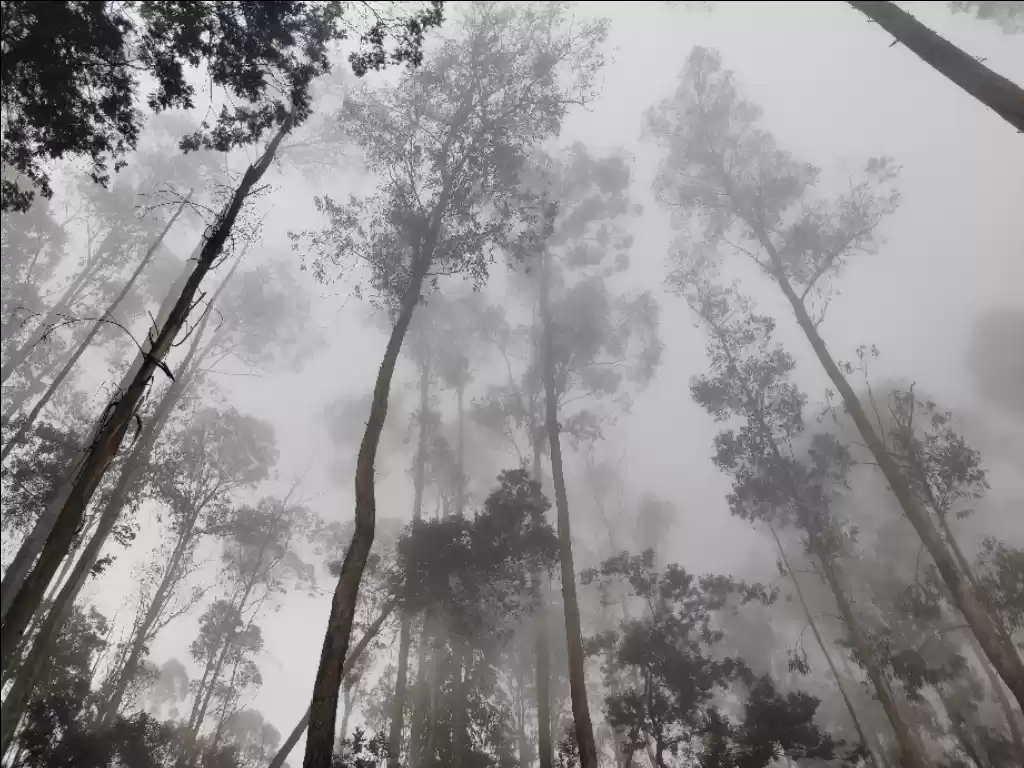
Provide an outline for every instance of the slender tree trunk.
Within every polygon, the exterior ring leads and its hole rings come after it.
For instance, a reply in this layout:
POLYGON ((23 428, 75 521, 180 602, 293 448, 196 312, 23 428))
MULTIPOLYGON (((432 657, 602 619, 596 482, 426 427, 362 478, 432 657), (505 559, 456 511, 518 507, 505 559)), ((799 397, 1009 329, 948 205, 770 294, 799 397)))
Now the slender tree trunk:
POLYGON ((62 384, 107 321, 111 318, 133 287, 139 276, 152 259, 167 234, 191 199, 191 190, 144 255, 140 262, 118 294, 109 305, 102 317, 98 319, 56 376, 51 382, 46 391, 19 425, 18 430, 0 451, 0 462, 5 461, 11 450, 20 443, 42 410, 62 384))
POLYGON ((834 596, 842 619, 848 630, 851 642, 866 670, 873 688, 893 729, 899 744, 905 768, 928 768, 929 764, 922 748, 900 713, 870 644, 861 627, 843 587, 837 566, 817 537, 812 534, 811 545, 820 564, 830 589, 834 596))
POLYGON ((329 768, 332 757, 339 692, 361 578, 374 539, 376 510, 375 493, 375 459, 387 411, 390 387, 399 353, 415 309, 420 300, 421 289, 439 233, 441 208, 439 204, 428 242, 415 256, 409 284, 403 297, 402 308, 390 338, 375 383, 371 411, 358 456, 355 483, 355 532, 343 562, 341 574, 335 590, 310 707, 310 720, 303 766, 307 768, 329 768))
MULTIPOLYGON (((917 532, 936 565, 954 600, 999 675, 1007 684, 1020 706, 1024 709, 1024 661, 983 604, 977 590, 961 572, 944 540, 928 514, 917 501, 907 479, 874 428, 860 400, 832 357, 814 322, 786 276, 781 258, 765 229, 752 217, 744 217, 754 230, 771 261, 773 277, 792 307, 798 323, 805 334, 820 362, 842 398, 847 410, 908 519, 917 532)), ((730 194, 736 206, 741 201, 730 194)))
MULTIPOLYGON (((411 616, 408 609, 404 605, 401 609, 402 616, 399 640, 399 654, 394 693, 391 709, 388 740, 387 765, 391 768, 398 768, 400 761, 407 693, 408 658, 411 641, 411 616)), ((414 470, 414 488, 413 521, 414 527, 421 521, 425 479, 425 469, 427 446, 427 414, 429 406, 430 361, 423 361, 420 367, 420 393, 418 442, 414 470)), ((407 566, 407 573, 412 569, 407 566)))
MULTIPOLYGON (((535 690, 538 726, 538 751, 540 768, 553 768, 554 747, 551 732, 550 682, 550 654, 548 642, 546 605, 542 595, 544 579, 540 571, 531 572, 531 589, 534 609, 533 614, 536 631, 535 654, 536 658, 535 675, 535 690)), ((542 441, 537 430, 533 438, 533 479, 542 488, 541 448, 542 441)), ((538 519, 536 525, 538 531, 542 520, 538 519)))
POLYGON ((857 713, 843 683, 827 645, 822 636, 812 613, 808 605, 796 575, 791 566, 783 546, 773 526, 769 524, 769 529, 778 549, 784 567, 794 586, 799 602, 814 636, 822 652, 842 698, 849 713, 862 745, 871 756, 871 761, 878 764, 877 758, 866 735, 857 713))
MULTIPOLYGON (((44 662, 49 656, 49 648, 67 617, 80 588, 120 517, 129 496, 135 488, 142 473, 148 465, 151 453, 171 414, 194 380, 197 368, 203 356, 199 351, 201 340, 210 316, 209 308, 202 317, 194 332, 194 339, 182 363, 178 378, 172 382, 153 414, 153 422, 123 467, 117 482, 99 518, 97 527, 76 564, 70 580, 51 607, 37 644, 41 642, 46 646, 39 651, 44 662)), ((2 653, 2 663, 5 671, 11 664, 19 641, 12 641, 10 645, 5 644, 2 653)), ((212 298, 210 306, 217 300, 238 267, 237 260, 212 298)), ((6 639, 7 627, 5 623, 3 631, 6 639)))
MULTIPOLYGON (((361 639, 353 648, 342 671, 343 677, 349 673, 369 644, 379 632, 381 628, 397 605, 397 600, 393 600, 386 603, 378 617, 366 631, 361 639)), ((282 768, 290 753, 307 730, 310 714, 309 709, 289 735, 285 742, 266 768, 282 768)))
POLYGON ((464 402, 464 386, 460 383, 457 389, 457 464, 458 472, 456 493, 455 510, 456 516, 461 519, 464 515, 465 494, 467 477, 464 464, 465 456, 464 402))
POLYGON ((982 63, 930 29, 892 2, 859 2, 851 0, 849 4, 879 25, 926 63, 977 100, 991 109, 1019 131, 1024 131, 1024 90, 1007 78, 991 70, 982 63))
POLYGON ((77 465, 66 479, 52 506, 57 512, 55 521, 32 571, 18 587, 16 594, 8 596, 5 583, 3 602, 10 605, 3 618, 2 643, 18 642, 62 560, 67 554, 90 501, 118 450, 157 369, 170 373, 164 360, 192 310, 201 285, 221 253, 246 198, 268 169, 280 143, 291 127, 292 121, 290 115, 281 126, 259 161, 248 167, 231 200, 203 242, 198 261, 168 317, 154 338, 150 337, 144 346, 146 353, 139 358, 129 382, 112 400, 98 423, 93 437, 77 465))
POLYGON ((181 561, 191 545, 198 515, 190 516, 187 526, 179 533, 179 538, 154 597, 146 611, 144 618, 135 631, 128 654, 118 673, 113 690, 106 696, 99 720, 102 725, 110 724, 119 712, 125 694, 130 683, 134 678, 148 643, 154 626, 165 608, 172 591, 172 585, 177 582, 181 561))
POLYGON ((86 283, 95 271, 99 259, 89 261, 63 293, 56 304, 47 313, 36 329, 22 346, 12 352, 5 364, 0 367, 0 384, 5 384, 13 374, 29 357, 40 342, 51 332, 53 327, 67 311, 80 294, 86 283))
POLYGON ((562 586, 569 667, 569 676, 572 708, 579 751, 581 768, 598 768, 598 760, 587 696, 580 616, 576 590, 567 495, 563 472, 557 402, 555 389, 554 350, 551 310, 549 304, 549 266, 542 255, 540 300, 544 339, 544 369, 547 433, 557 514, 562 586))

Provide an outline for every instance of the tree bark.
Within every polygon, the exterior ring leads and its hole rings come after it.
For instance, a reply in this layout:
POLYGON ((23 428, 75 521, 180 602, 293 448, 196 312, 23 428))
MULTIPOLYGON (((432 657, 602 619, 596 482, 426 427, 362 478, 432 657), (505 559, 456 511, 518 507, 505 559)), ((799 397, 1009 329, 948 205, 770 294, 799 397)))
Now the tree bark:
POLYGON ((169 372, 164 360, 178 334, 185 324, 204 280, 220 255, 246 198, 268 169, 281 142, 293 123, 290 115, 281 126, 258 162, 248 167, 231 200, 204 241, 198 261, 168 317, 155 337, 147 340, 145 354, 141 356, 129 384, 112 399, 80 461, 66 479, 52 506, 57 510, 56 520, 34 567, 13 596, 3 595, 4 603, 10 598, 10 606, 3 619, 2 643, 17 643, 35 611, 62 559, 67 554, 86 509, 111 462, 116 454, 157 369, 169 372))
POLYGON ((554 349, 551 310, 549 304, 549 268, 542 253, 540 300, 544 342, 544 371, 547 432, 557 513, 557 524, 559 545, 571 699, 576 736, 579 748, 581 768, 598 768, 598 760, 587 696, 581 626, 574 571, 568 502, 563 470, 560 443, 560 434, 554 376, 554 349))
MULTIPOLYGON (((536 631, 535 650, 536 661, 535 676, 535 691, 538 726, 538 752, 540 768, 552 768, 553 764, 554 747, 551 732, 550 681, 550 653, 548 643, 546 609, 541 593, 543 586, 543 577, 539 570, 531 573, 531 588, 534 610, 533 614, 536 631)), ((543 487, 541 456, 542 441, 536 430, 533 436, 533 479, 539 486, 543 487)), ((536 522, 538 530, 541 522, 539 518, 536 522)))
POLYGON ((332 758, 337 706, 342 676, 362 573, 374 539, 376 510, 375 493, 375 459, 387 411, 390 387, 398 357, 413 314, 420 300, 422 283, 430 264, 439 233, 440 203, 426 244, 415 253, 409 284, 403 297, 402 308, 388 343, 375 383, 371 411, 358 456, 355 480, 355 533, 345 556, 333 599, 311 702, 309 728, 303 765, 307 768, 329 768, 332 758))
MULTIPOLYGON (((982 603, 977 590, 961 572, 944 540, 928 514, 917 501, 907 479, 873 426, 860 400, 832 357, 814 322, 786 276, 781 258, 768 233, 756 218, 740 214, 751 227, 770 258, 772 276, 791 305, 797 320, 822 366, 839 393, 847 410, 908 519, 917 532, 936 565, 954 600, 993 666, 1024 709, 1024 661, 982 603)), ((729 192, 735 206, 742 203, 729 192)))
POLYGON ((861 2, 850 0, 849 4, 879 25, 926 63, 977 100, 991 109, 1020 132, 1024 132, 1024 90, 1007 78, 993 71, 976 59, 930 29, 892 2, 861 2))
POLYGON ((795 573, 790 564, 784 548, 773 526, 769 523, 769 529, 778 549, 783 565, 793 584, 800 604, 817 643, 822 652, 842 698, 849 713, 862 745, 871 757, 871 761, 877 764, 878 760, 866 735, 855 708, 844 686, 827 645, 822 636, 812 613, 807 603, 801 587, 795 573))
POLYGON ((11 450, 20 443, 42 410, 62 384, 107 321, 113 314, 131 290, 142 272, 152 259, 167 234, 189 202, 192 193, 190 191, 161 231, 125 284, 101 317, 95 323, 69 359, 65 363, 42 396, 23 420, 15 433, 0 452, 0 463, 5 461, 11 450))
MULTIPOLYGON (((394 693, 391 710, 388 739, 387 764, 389 768, 399 768, 407 692, 408 657, 411 641, 411 616, 408 609, 403 606, 399 640, 399 654, 394 693)), ((413 521, 414 527, 421 521, 425 479, 425 469, 427 446, 427 413, 429 406, 429 392, 430 376, 429 361, 423 361, 420 372, 420 400, 418 441, 414 470, 414 488, 413 521)), ((407 565, 407 573, 411 570, 407 565)))
MULTIPOLYGON (((346 660, 342 673, 342 678, 349 673, 369 644, 377 634, 398 603, 394 599, 386 603, 378 617, 366 631, 358 643, 354 646, 350 655, 346 660)), ((285 742, 266 768, 282 768, 290 753, 305 732, 309 724, 310 712, 308 708, 306 713, 289 735, 285 742)))
MULTIPOLYGON (((48 659, 50 645, 59 632, 79 591, 105 543, 118 521, 129 496, 134 489, 142 471, 146 468, 153 448, 172 413, 194 380, 197 366, 201 363, 202 354, 198 354, 200 343, 211 313, 208 309, 203 315, 194 332, 194 339, 182 363, 178 378, 173 381, 154 412, 152 424, 126 462, 111 495, 99 516, 97 527, 76 564, 69 580, 49 610, 36 643, 44 643, 42 660, 48 659)), ((2 665, 5 672, 13 661, 18 642, 3 645, 2 665)), ((212 298, 210 306, 217 300, 239 265, 237 261, 212 298)))

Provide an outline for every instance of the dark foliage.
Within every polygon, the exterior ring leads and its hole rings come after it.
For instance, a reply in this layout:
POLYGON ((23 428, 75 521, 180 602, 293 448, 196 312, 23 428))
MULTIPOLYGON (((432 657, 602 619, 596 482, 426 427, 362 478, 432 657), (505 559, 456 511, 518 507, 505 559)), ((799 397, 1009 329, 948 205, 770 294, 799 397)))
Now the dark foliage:
MULTIPOLYGON (((329 44, 349 36, 354 3, 286 0, 243 2, 200 2, 165 0, 146 2, 34 2, 7 0, 3 4, 2 98, 5 126, 2 149, 3 164, 46 197, 52 196, 47 162, 70 156, 88 157, 93 180, 104 185, 109 181, 111 159, 115 171, 125 165, 124 157, 136 146, 143 121, 141 76, 152 77, 156 87, 144 97, 146 107, 155 112, 172 108, 193 109, 196 87, 188 80, 193 68, 203 67, 210 86, 224 90, 232 108, 223 107, 214 125, 181 140, 183 149, 211 148, 223 151, 254 142, 291 112, 296 125, 310 114, 309 84, 330 69, 329 44)), ((433 2, 424 10, 399 17, 377 16, 360 39, 360 48, 349 60, 357 75, 395 63, 419 64, 424 31, 442 22, 441 2, 433 2)), ((27 210, 36 192, 5 175, 0 202, 3 210, 27 210)))

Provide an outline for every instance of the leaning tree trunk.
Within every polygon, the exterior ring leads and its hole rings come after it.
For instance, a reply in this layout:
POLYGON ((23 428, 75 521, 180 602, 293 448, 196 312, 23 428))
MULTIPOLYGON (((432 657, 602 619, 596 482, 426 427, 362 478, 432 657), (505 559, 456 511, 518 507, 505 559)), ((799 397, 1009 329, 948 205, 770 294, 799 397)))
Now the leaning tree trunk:
POLYGON ((375 459, 387 411, 390 387, 398 357, 413 314, 420 300, 422 284, 430 263, 440 226, 439 217, 441 208, 439 204, 433 225, 422 250, 415 253, 409 282, 402 300, 402 307, 388 342, 375 384, 370 415, 357 459, 355 482, 355 532, 343 561, 341 573, 334 594, 310 707, 309 729, 303 765, 307 768, 329 768, 332 759, 337 707, 342 677, 362 574, 374 539, 376 510, 375 493, 375 459))
MULTIPOLYGON (((99 517, 97 527, 76 564, 69 580, 49 610, 36 644, 43 644, 43 650, 33 650, 33 654, 41 652, 41 664, 48 659, 50 646, 70 612, 72 604, 105 543, 115 527, 127 501, 148 463, 151 453, 171 414, 191 385, 204 353, 199 353, 200 344, 211 314, 209 308, 203 315, 194 332, 194 339, 182 363, 178 378, 173 381, 154 412, 151 426, 146 431, 122 469, 117 482, 99 517)), ((6 671, 12 663, 18 642, 3 646, 2 667, 6 671)), ((240 263, 236 262, 212 298, 209 306, 214 305, 240 263)), ((27 664, 23 673, 30 674, 27 664)))
MULTIPOLYGON (((378 617, 366 631, 358 643, 354 646, 350 655, 346 660, 342 673, 342 678, 349 673, 369 644, 379 632, 397 604, 397 600, 392 600, 386 603, 378 617)), ((293 730, 272 760, 266 768, 282 768, 290 753, 307 729, 309 722, 310 713, 308 709, 306 713, 293 730)))
POLYGON ((67 554, 87 507, 112 460, 116 454, 157 369, 170 374, 164 360, 192 310, 202 283, 221 254, 246 197, 267 171, 281 142, 290 129, 293 120, 289 114, 258 162, 248 167, 232 198, 203 242, 198 261, 168 317, 154 338, 148 338, 146 354, 141 357, 128 386, 113 398, 99 422, 81 460, 66 479, 52 506, 57 510, 56 520, 32 571, 12 596, 3 595, 3 602, 11 604, 4 617, 0 641, 4 644, 18 642, 62 560, 67 554))
POLYGON ((851 643, 866 671, 875 693, 895 733, 903 759, 901 765, 905 768, 928 768, 929 764, 922 748, 900 713, 870 644, 862 629, 844 590, 837 567, 818 536, 811 533, 811 547, 820 563, 827 583, 834 596, 843 622, 849 633, 851 643))
POLYGON ((576 588, 571 539, 569 511, 562 462, 555 383, 553 332, 549 292, 549 268, 542 254, 540 300, 544 345, 544 375, 546 410, 546 424, 556 504, 562 587, 567 645, 571 701, 581 768, 598 768, 598 760, 587 696, 581 625, 576 588))
MULTIPOLYGON (((388 739, 387 764, 389 768, 399 768, 407 693, 408 658, 411 642, 411 616, 408 608, 403 606, 399 640, 399 654, 388 739)), ((414 470, 414 488, 413 521, 414 528, 421 521, 425 481, 425 469, 427 449, 427 412, 429 405, 430 361, 424 361, 421 366, 420 375, 420 402, 418 439, 414 470)), ((412 563, 408 563, 406 567, 407 576, 411 570, 412 563)))
MULTIPOLYGON (((814 322, 786 276, 781 257, 764 228, 752 217, 746 218, 770 258, 772 275, 792 307, 797 321, 811 345, 818 359, 842 398, 845 406, 906 516, 917 532, 965 619, 994 667, 1016 698, 1020 706, 1024 709, 1024 661, 983 604, 976 588, 961 571, 944 540, 928 514, 917 501, 907 479, 873 426, 860 400, 832 357, 814 322)), ((735 205, 741 201, 733 198, 735 205)))
POLYGON ((977 100, 991 109, 1019 131, 1024 131, 1024 90, 1007 78, 991 70, 982 63, 930 29, 892 2, 859 2, 851 0, 849 4, 879 25, 926 63, 977 100))
POLYGON ((174 224, 191 198, 190 191, 150 247, 119 293, 110 304, 102 316, 97 320, 74 352, 51 382, 47 389, 20 424, 16 432, 0 451, 0 464, 4 461, 14 447, 20 443, 40 413, 73 369, 80 358, 89 347, 95 337, 127 296, 144 269, 149 264, 168 232, 174 224))
POLYGON ((773 526, 769 523, 769 529, 778 549, 783 566, 794 586, 799 602, 814 636, 826 660, 827 664, 850 716, 862 745, 867 753, 871 756, 871 761, 877 764, 878 760, 867 737, 855 708, 846 690, 827 645, 822 636, 812 613, 807 603, 801 587, 794 571, 791 566, 781 541, 773 526))

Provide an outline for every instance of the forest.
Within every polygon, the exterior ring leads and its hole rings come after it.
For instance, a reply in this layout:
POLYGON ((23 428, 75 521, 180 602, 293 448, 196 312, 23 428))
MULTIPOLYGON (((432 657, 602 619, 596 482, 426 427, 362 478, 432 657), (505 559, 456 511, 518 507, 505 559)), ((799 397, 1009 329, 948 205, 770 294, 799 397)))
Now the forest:
POLYGON ((1024 2, 360 2, 345 0, 2 0, 2 233, 0 761, 2 768, 910 768, 1020 768, 1024 762, 1024 2))

